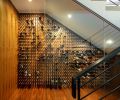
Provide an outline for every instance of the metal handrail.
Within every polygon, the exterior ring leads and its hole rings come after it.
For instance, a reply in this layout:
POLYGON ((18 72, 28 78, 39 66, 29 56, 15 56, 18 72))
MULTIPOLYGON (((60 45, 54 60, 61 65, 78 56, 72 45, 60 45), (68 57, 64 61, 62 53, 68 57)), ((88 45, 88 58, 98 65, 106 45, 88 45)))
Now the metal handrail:
POLYGON ((111 0, 109 0, 111 3, 117 6, 120 6, 118 4, 111 0))
POLYGON ((74 76, 73 77, 75 80, 78 79, 87 73, 91 71, 95 68, 100 64, 112 58, 117 54, 120 52, 120 47, 117 48, 110 53, 104 57, 101 58, 95 62, 95 63, 91 65, 87 68, 81 72, 74 76))
MULTIPOLYGON (((77 82, 76 84, 77 80, 78 80, 78 100, 80 100, 80 88, 82 87, 80 83, 82 83, 80 81, 81 77, 90 72, 100 64, 106 61, 107 61, 117 55, 120 51, 120 47, 117 48, 110 53, 104 57, 103 57, 97 61, 89 67, 84 70, 76 75, 72 78, 72 95, 75 99, 76 97, 76 86, 77 82)), ((84 85, 95 79, 95 78, 92 79, 88 81, 89 82, 82 84, 84 85)), ((89 95, 96 91, 95 89, 94 91, 85 96, 84 98, 89 95)), ((106 83, 99 87, 102 87, 109 82, 109 79, 106 83)), ((120 62, 118 60, 115 64, 116 64, 120 62)), ((108 70, 107 68, 105 71, 108 70)), ((100 75, 102 74, 101 72, 100 75)))
POLYGON ((108 68, 103 71, 99 74, 93 78, 89 80, 82 85, 81 84, 80 88, 84 86, 94 80, 99 76, 103 74, 105 72, 110 69, 114 66, 120 64, 120 60, 117 61, 108 68))
POLYGON ((96 91, 104 86, 119 76, 120 76, 120 73, 116 75, 115 76, 108 80, 103 84, 94 90, 83 97, 79 99, 81 100, 85 98, 96 91))
POLYGON ((106 97, 110 95, 114 92, 118 90, 120 87, 120 85, 118 85, 118 86, 108 93, 99 99, 100 100, 102 100, 106 97))

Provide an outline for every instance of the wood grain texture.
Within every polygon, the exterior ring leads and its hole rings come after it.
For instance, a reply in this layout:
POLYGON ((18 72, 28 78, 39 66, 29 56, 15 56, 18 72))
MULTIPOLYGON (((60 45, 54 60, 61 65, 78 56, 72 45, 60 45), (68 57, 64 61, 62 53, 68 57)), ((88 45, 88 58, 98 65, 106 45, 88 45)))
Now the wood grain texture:
POLYGON ((17 46, 18 48, 17 44, 17 40, 18 26, 18 21, 17 14, 11 3, 10 4, 9 0, 0 0, 0 100, 7 100, 11 94, 16 88, 17 76, 17 46))
MULTIPOLYGON (((13 96, 12 94, 9 100, 74 100, 71 94, 71 89, 68 88, 64 89, 53 89, 42 88, 38 89, 17 89, 15 92, 14 90, 13 96)), ((99 90, 101 91, 98 91, 90 96, 84 99, 85 100, 98 100, 98 98, 104 94, 105 94, 105 91, 99 90)), ((119 100, 120 98, 114 95, 113 95, 103 100, 119 100)), ((86 93, 87 93, 91 91, 91 89, 81 89, 81 93, 83 97, 86 93)))

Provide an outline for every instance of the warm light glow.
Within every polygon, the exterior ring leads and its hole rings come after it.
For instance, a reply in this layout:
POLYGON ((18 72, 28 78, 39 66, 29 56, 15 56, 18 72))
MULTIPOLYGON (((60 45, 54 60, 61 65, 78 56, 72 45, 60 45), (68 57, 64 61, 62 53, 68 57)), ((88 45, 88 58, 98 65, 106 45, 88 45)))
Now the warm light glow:
POLYGON ((68 14, 68 17, 69 19, 73 17, 72 16, 71 14, 68 14))
POLYGON ((32 0, 29 0, 27 1, 32 2, 32 0))
POLYGON ((107 39, 106 44, 113 44, 113 41, 112 40, 108 40, 107 39))

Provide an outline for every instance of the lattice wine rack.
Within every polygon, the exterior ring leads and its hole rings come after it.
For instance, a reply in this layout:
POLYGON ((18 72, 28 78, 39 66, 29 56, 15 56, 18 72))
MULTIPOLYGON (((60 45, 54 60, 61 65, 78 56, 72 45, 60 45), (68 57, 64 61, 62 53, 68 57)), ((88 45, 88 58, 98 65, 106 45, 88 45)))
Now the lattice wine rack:
MULTIPOLYGON (((21 88, 43 87, 57 88, 61 88, 70 87, 71 85, 71 80, 72 76, 76 74, 89 66, 89 65, 97 60, 103 56, 103 51, 97 48, 89 42, 76 34, 61 24, 52 18, 45 14, 21 14, 19 17, 19 31, 18 38, 19 44, 18 42, 19 47, 18 60, 19 64, 18 65, 18 87, 21 88)), ((93 82, 91 86, 94 86, 98 84, 103 80, 102 76, 100 82, 99 79, 93 82)), ((88 75, 91 77, 94 77, 96 72, 92 72, 88 75)), ((83 83, 84 79, 84 77, 82 81, 83 83)), ((100 71, 101 70, 96 70, 96 71, 100 71)))

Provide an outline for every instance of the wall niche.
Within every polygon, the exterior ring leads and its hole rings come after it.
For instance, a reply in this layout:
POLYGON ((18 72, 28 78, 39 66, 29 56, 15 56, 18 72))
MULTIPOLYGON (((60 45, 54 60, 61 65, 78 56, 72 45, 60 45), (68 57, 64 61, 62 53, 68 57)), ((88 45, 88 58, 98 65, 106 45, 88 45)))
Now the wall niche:
MULTIPOLYGON (((19 31, 18 38, 19 44, 18 42, 19 47, 18 60, 19 64, 18 65, 18 87, 21 88, 43 87, 58 88, 62 88, 71 87, 71 84, 72 76, 83 70, 89 66, 91 64, 103 56, 103 51, 99 49, 86 40, 79 36, 75 33, 46 14, 20 14, 19 19, 19 31)), ((94 86, 99 83, 103 80, 102 79, 101 77, 101 81, 97 82, 96 81, 91 85, 94 86)), ((90 77, 94 77, 95 73, 93 72, 89 74, 90 77)), ((84 81, 84 79, 81 80, 84 81)))

